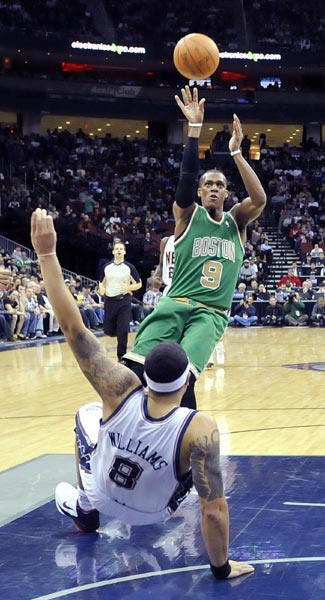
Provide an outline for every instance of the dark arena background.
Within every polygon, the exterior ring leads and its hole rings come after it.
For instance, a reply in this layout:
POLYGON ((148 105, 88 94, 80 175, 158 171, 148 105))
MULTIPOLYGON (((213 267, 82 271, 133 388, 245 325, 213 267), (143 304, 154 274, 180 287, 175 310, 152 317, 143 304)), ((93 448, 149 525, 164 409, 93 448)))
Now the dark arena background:
MULTIPOLYGON (((19 278, 34 276, 39 271, 30 240, 30 215, 36 207, 46 208, 53 216, 58 234, 58 255, 66 278, 95 287, 102 274, 102 265, 111 258, 114 238, 126 243, 126 257, 138 270, 144 286, 135 295, 139 308, 152 270, 159 262, 160 239, 174 232, 172 209, 187 128, 174 99, 184 85, 198 86, 200 97, 206 97, 204 125, 200 140, 200 167, 203 172, 218 165, 225 173, 229 183, 226 211, 246 196, 228 146, 234 112, 240 117, 245 135, 241 151, 258 175, 267 194, 267 206, 258 221, 249 226, 245 255, 257 270, 257 285, 246 286, 253 298, 257 320, 252 328, 230 325, 225 336, 225 361, 204 372, 198 382, 199 409, 215 417, 220 429, 223 474, 230 511, 230 558, 247 561, 255 566, 255 574, 219 583, 211 576, 201 534, 198 497, 194 490, 173 518, 162 525, 132 527, 112 519, 104 520, 97 534, 82 535, 55 510, 54 488, 61 479, 75 483, 73 448, 74 415, 79 405, 97 396, 79 372, 62 335, 39 339, 0 341, 1 394, 0 441, 0 587, 2 600, 102 600, 193 599, 276 600, 323 600, 325 596, 324 326, 325 318, 313 318, 319 298, 325 298, 325 2, 304 0, 189 0, 153 2, 138 0, 1 0, 0 11, 0 268, 9 267, 19 278), (185 81, 172 64, 173 49, 180 38, 193 31, 213 37, 221 53, 218 70, 204 81, 185 81), (266 327, 266 312, 272 293, 282 304, 288 294, 298 291, 304 303, 305 327, 266 327), (292 287, 279 284, 291 268, 297 280, 292 287)), ((109 353, 115 357, 115 345, 99 328, 95 335, 103 339, 109 353)), ((247 291, 237 286, 230 316, 247 291)), ((138 320, 134 315, 130 324, 129 345, 133 342, 138 320)))

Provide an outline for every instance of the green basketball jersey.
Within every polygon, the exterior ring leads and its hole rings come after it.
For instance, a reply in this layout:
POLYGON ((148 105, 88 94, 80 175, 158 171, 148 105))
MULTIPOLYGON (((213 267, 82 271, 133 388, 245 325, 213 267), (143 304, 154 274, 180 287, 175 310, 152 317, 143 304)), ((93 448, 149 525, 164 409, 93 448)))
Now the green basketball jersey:
POLYGON ((212 307, 230 308, 234 291, 242 264, 244 250, 236 222, 230 212, 224 212, 220 223, 214 221, 203 207, 197 205, 188 226, 184 232, 175 242, 175 263, 171 288, 167 295, 171 297, 186 297, 212 307))

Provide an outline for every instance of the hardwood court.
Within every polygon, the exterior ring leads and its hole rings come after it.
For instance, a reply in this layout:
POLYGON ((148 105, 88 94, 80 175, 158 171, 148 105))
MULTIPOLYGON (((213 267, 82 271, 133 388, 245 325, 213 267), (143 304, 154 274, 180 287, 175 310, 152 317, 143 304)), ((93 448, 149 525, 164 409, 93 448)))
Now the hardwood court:
MULTIPOLYGON (((226 354, 225 365, 205 372, 198 382, 199 408, 215 415, 221 432, 222 466, 230 513, 230 558, 251 562, 256 568, 255 575, 217 583, 211 575, 201 534, 198 498, 194 489, 168 522, 150 526, 133 527, 102 515, 99 533, 83 535, 75 531, 71 521, 57 512, 53 498, 55 487, 60 480, 75 482, 73 417, 80 404, 95 398, 95 393, 79 370, 66 343, 40 344, 29 348, 0 352, 1 381, 2 385, 0 430, 1 482, 0 514, 1 596, 7 600, 53 600, 64 597, 73 600, 150 600, 154 598, 197 600, 240 600, 251 598, 274 600, 324 600, 324 589, 321 575, 325 561, 324 492, 324 409, 321 398, 324 378, 325 362, 322 352, 323 330, 289 328, 278 331, 255 328, 249 330, 229 329, 225 338, 226 354), (300 364, 303 368, 286 368, 282 365, 300 364)), ((115 357, 115 348, 110 339, 102 337, 102 341, 115 357)))
MULTIPOLYGON (((286 328, 279 330, 256 328, 245 330, 228 328, 225 339, 225 364, 204 372, 197 385, 198 407, 216 417, 222 437, 221 452, 226 455, 323 455, 325 450, 324 437, 325 426, 323 392, 325 374, 324 331, 310 328, 286 328), (282 365, 303 365, 303 368, 286 368, 282 365)), ((96 399, 96 394, 80 371, 66 343, 55 343, 0 352, 1 383, 0 454, 0 471, 5 470, 45 454, 73 454, 73 432, 75 412, 81 404, 96 399)), ((102 341, 115 356, 114 339, 103 337, 102 341)), ((134 333, 128 340, 132 345, 134 333)))

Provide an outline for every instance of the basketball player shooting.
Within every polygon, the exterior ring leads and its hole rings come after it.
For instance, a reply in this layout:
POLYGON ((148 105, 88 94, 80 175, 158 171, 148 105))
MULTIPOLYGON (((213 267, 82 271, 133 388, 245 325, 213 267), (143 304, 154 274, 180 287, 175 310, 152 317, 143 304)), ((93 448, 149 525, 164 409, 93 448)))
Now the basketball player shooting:
POLYGON ((247 225, 259 217, 266 204, 266 194, 256 174, 242 155, 240 148, 243 137, 240 119, 234 113, 232 137, 229 141, 229 149, 247 191, 247 197, 228 212, 224 212, 223 206, 228 194, 226 177, 220 169, 210 170, 201 175, 197 188, 199 169, 199 142, 204 116, 204 99, 198 99, 198 89, 182 88, 182 99, 175 95, 177 104, 188 122, 188 138, 182 161, 180 177, 176 192, 173 210, 175 221, 175 264, 171 286, 166 296, 161 298, 156 308, 140 325, 133 350, 125 355, 128 364, 141 378, 145 356, 160 342, 171 341, 179 342, 190 358, 191 380, 181 406, 196 408, 194 389, 195 380, 204 369, 217 342, 222 338, 228 322, 228 316, 243 257, 247 225), (196 202, 199 197, 202 207, 196 202))

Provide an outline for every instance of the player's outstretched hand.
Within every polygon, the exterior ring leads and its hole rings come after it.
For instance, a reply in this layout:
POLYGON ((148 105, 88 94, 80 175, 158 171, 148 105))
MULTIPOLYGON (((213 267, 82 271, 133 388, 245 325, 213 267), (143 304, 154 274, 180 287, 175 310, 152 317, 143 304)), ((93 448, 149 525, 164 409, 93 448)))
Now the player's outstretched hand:
POLYGON ((242 575, 249 574, 254 572, 254 567, 251 565, 247 563, 243 562, 239 562, 231 560, 229 560, 229 563, 231 567, 231 571, 227 578, 228 579, 230 579, 242 576, 242 575))
POLYGON ((203 122, 204 114, 204 106, 205 100, 203 97, 199 102, 198 97, 198 92, 197 88, 194 88, 192 93, 188 85, 181 89, 183 101, 176 94, 175 99, 183 114, 190 123, 194 123, 198 124, 203 122))
POLYGON ((56 234, 52 217, 47 214, 46 210, 38 208, 33 212, 31 219, 31 238, 33 246, 37 255, 45 255, 54 254, 56 250, 56 234))
POLYGON ((243 135, 241 123, 237 115, 235 113, 233 116, 233 130, 231 138, 229 141, 229 148, 230 152, 236 151, 236 150, 240 149, 241 144, 243 137, 243 135))

